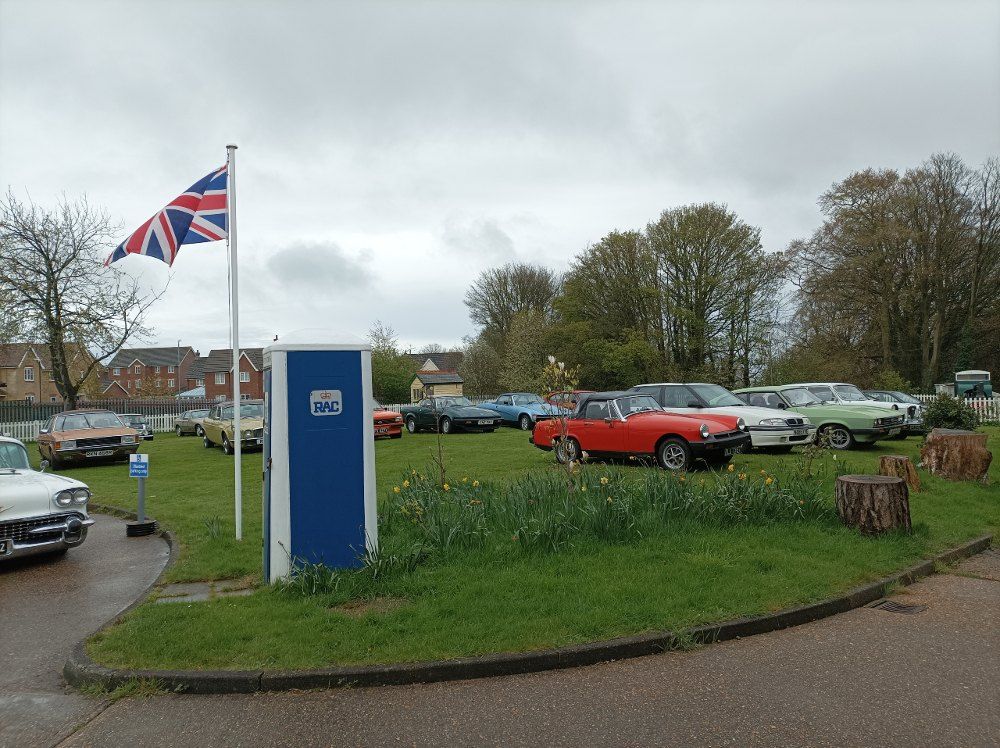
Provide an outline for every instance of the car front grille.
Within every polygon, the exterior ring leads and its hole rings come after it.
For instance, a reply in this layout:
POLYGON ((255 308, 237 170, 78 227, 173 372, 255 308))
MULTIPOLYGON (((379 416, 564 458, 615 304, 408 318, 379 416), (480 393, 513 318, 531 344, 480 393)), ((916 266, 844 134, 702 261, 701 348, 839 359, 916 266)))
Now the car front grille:
POLYGON ((33 542, 40 542, 59 539, 62 535, 62 531, 56 531, 49 533, 30 535, 29 532, 32 528, 44 525, 54 524, 72 517, 83 520, 84 516, 78 513, 66 512, 38 517, 0 522, 0 538, 13 540, 18 543, 33 542))
POLYGON ((898 416, 895 416, 878 419, 878 425, 885 426, 895 426, 900 425, 904 422, 904 418, 903 414, 898 416))
POLYGON ((252 436, 255 438, 262 438, 263 436, 263 428, 257 428, 259 429, 254 429, 252 432, 252 436))
POLYGON ((122 436, 113 436, 111 437, 76 439, 76 444, 78 448, 88 448, 97 447, 116 446, 122 443, 122 436))
POLYGON ((796 418, 792 417, 786 419, 786 424, 793 427, 802 426, 805 424, 804 419, 800 418, 796 418))
POLYGON ((388 425, 393 423, 397 423, 396 418, 392 417, 393 418, 387 418, 375 419, 375 425, 388 425))
POLYGON ((741 435, 743 432, 736 430, 731 431, 716 433, 712 435, 715 439, 725 439, 730 438, 741 435))

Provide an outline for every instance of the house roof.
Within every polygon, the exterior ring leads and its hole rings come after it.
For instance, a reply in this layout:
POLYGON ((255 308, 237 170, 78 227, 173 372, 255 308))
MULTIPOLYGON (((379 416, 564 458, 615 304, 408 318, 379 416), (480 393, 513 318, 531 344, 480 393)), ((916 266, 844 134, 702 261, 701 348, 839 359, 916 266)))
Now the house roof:
POLYGON ((177 347, 141 348, 121 349, 107 366, 111 368, 125 368, 137 360, 147 366, 178 366, 178 353, 182 361, 192 349, 190 346, 183 346, 178 349, 177 347))
POLYGON ((423 370, 431 370, 429 366, 425 368, 425 364, 429 359, 437 370, 455 372, 465 356, 461 351, 449 351, 451 352, 431 353, 411 353, 405 354, 410 358, 423 370))
POLYGON ((426 372, 417 372, 416 377, 423 385, 446 384, 460 384, 464 383, 464 379, 456 373, 426 372))
MULTIPOLYGON (((224 371, 229 372, 232 368, 232 349, 217 349, 211 351, 205 359, 203 373, 224 371)), ((245 348, 240 352, 247 357, 254 368, 259 371, 263 369, 263 348, 245 348)))
POLYGON ((189 379, 203 379, 205 374, 205 366, 207 361, 207 357, 197 357, 192 363, 188 369, 186 376, 189 379))
MULTIPOLYGON (((33 359, 37 358, 40 362, 40 366, 43 371, 52 369, 48 348, 45 344, 37 343, 9 343, 0 345, 0 368, 15 368, 20 366, 26 355, 33 359)), ((74 343, 66 343, 66 350, 71 354, 75 353, 74 358, 82 351, 87 350, 74 343)))

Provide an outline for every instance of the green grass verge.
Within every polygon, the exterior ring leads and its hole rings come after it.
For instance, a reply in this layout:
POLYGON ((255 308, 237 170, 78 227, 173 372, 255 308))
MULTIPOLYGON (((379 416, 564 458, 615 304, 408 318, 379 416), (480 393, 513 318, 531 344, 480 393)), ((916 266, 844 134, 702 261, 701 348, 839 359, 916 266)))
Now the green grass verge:
MULTIPOLYGON (((818 599, 897 570, 928 555, 1000 526, 1000 490, 996 487, 939 480, 921 471, 926 490, 910 495, 915 534, 867 539, 836 525, 806 522, 720 528, 685 520, 643 541, 611 546, 589 541, 576 542, 570 551, 530 557, 514 549, 488 548, 419 567, 414 573, 393 579, 379 592, 404 602, 360 614, 342 611, 336 594, 301 598, 264 587, 251 596, 196 604, 142 605, 117 626, 93 639, 88 648, 95 660, 114 667, 179 668, 278 668, 420 660, 539 648, 690 625, 763 612, 818 599)), ((180 561, 167 573, 170 582, 259 575, 261 566, 260 455, 245 457, 244 542, 233 540, 231 459, 214 450, 204 450, 196 439, 161 435, 145 449, 151 454, 148 512, 175 533, 180 543, 180 561)), ((491 434, 456 434, 445 438, 450 479, 503 480, 530 470, 551 470, 552 456, 530 447, 523 432, 507 429, 491 434)), ((426 466, 435 443, 434 435, 408 436, 378 443, 376 453, 380 494, 391 489, 407 466, 426 466)), ((135 484, 122 466, 78 469, 70 473, 91 484, 96 502, 135 507, 135 484)), ((838 455, 855 472, 873 472, 880 454, 918 455, 920 440, 914 438, 838 455)), ((739 456, 740 469, 776 471, 797 456, 739 456)), ((995 445, 1000 428, 987 428, 995 445)), ((826 488, 832 498, 832 476, 826 488)))

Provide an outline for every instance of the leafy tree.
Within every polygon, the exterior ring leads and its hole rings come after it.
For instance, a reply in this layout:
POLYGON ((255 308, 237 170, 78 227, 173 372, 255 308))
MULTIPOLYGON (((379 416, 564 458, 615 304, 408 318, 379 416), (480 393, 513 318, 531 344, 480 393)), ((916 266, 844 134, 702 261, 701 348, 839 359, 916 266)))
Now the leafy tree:
POLYGON ((376 399, 383 403, 404 403, 410 401, 410 387, 418 367, 414 360, 400 352, 396 333, 391 326, 376 321, 369 331, 369 337, 372 347, 372 371, 373 393, 376 399))
POLYGON ((540 373, 545 361, 544 339, 547 322, 544 313, 538 310, 527 310, 518 314, 512 319, 507 337, 506 352, 501 365, 500 378, 501 389, 512 391, 521 391, 534 392, 538 390, 540 373))
POLYGON ((458 367, 458 372, 464 381, 464 391, 467 395, 476 396, 493 396, 501 391, 500 373, 503 362, 502 356, 480 336, 464 340, 463 358, 458 367))
POLYGON ((163 293, 147 293, 134 278, 124 273, 118 265, 104 266, 104 261, 117 242, 108 215, 91 207, 83 198, 75 202, 64 200, 51 209, 20 201, 10 192, 0 200, 0 298, 4 299, 7 320, 16 320, 19 335, 47 346, 56 388, 71 409, 75 407, 81 389, 100 365, 128 342, 147 335, 146 317, 151 304, 163 293), (91 356, 79 355, 85 349, 91 356))

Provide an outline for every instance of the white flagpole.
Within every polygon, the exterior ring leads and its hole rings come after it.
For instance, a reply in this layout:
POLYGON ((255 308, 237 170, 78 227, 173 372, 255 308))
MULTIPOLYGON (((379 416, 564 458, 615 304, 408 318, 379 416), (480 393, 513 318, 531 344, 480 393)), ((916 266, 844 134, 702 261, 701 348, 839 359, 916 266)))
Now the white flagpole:
POLYGON ((233 367, 231 372, 233 399, 233 437, 235 480, 235 523, 237 540, 242 540, 242 449, 240 378, 240 356, 238 317, 238 275, 236 209, 236 179, 235 156, 237 145, 227 144, 227 206, 228 210, 227 241, 230 251, 231 303, 232 332, 233 338, 232 345, 233 367))

